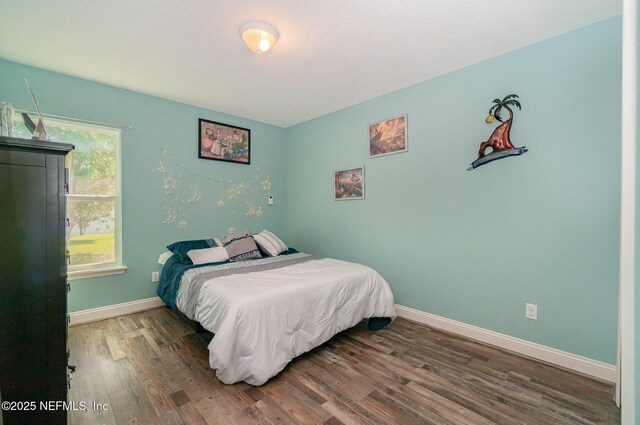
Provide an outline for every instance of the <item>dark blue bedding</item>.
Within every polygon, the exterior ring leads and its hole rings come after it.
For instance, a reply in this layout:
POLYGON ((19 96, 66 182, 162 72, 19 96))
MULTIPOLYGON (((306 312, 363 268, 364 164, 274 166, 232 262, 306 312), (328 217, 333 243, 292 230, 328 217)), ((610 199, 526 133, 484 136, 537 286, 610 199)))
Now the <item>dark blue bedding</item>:
MULTIPOLYGON (((178 257, 174 254, 166 261, 162 269, 159 283, 157 289, 157 294, 163 301, 166 304, 172 308, 176 308, 176 300, 183 274, 190 269, 195 268, 224 264, 229 261, 196 265, 182 263, 178 257)), ((297 249, 291 248, 288 250, 279 255, 288 255, 298 253, 297 249)))
POLYGON ((180 282, 184 273, 189 269, 225 263, 226 262, 216 263, 210 263, 198 265, 190 264, 185 264, 180 261, 179 257, 174 254, 166 261, 162 269, 159 283, 157 289, 157 294, 163 301, 166 304, 172 308, 176 308, 176 299, 179 288, 180 282))

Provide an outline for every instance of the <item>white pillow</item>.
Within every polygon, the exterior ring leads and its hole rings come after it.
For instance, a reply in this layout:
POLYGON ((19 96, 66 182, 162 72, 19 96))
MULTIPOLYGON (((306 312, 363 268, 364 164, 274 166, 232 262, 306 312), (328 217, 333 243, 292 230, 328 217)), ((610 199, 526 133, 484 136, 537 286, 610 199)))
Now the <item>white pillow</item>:
POLYGON ((273 257, 278 255, 288 250, 288 247, 278 238, 272 233, 266 230, 264 230, 257 234, 253 235, 254 239, 261 249, 269 255, 273 257))
POLYGON ((225 248, 221 247, 214 247, 212 248, 207 248, 201 249, 191 250, 187 252, 188 257, 189 257, 194 265, 217 262, 223 262, 228 260, 229 258, 228 254, 225 248))
POLYGON ((173 254, 171 251, 167 251, 163 253, 162 253, 159 258, 158 261, 159 264, 164 265, 166 262, 173 254))

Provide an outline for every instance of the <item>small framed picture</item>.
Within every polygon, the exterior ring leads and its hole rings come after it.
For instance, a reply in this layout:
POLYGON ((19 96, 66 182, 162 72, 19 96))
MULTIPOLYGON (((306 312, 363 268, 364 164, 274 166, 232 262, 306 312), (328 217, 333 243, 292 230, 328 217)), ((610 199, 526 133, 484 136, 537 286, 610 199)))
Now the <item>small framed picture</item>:
POLYGON ((251 130, 239 127, 207 120, 199 118, 198 158, 216 160, 250 165, 250 142, 251 130))
POLYGON ((368 125, 369 156, 370 158, 403 152, 406 152, 408 148, 407 127, 407 115, 405 114, 373 123, 368 125))
POLYGON ((334 171, 334 200, 350 200, 365 199, 365 175, 364 166, 360 166, 358 167, 350 168, 334 171))

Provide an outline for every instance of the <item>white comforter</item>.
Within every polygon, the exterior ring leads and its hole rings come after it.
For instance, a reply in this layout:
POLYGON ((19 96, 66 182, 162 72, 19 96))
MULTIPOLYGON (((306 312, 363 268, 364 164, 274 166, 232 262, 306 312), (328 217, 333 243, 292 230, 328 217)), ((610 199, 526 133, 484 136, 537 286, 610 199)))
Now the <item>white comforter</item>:
POLYGON ((355 325, 363 319, 371 317, 396 317, 393 296, 387 283, 376 271, 363 265, 325 258, 310 261, 278 269, 214 278, 204 283, 198 296, 196 318, 204 327, 215 334, 209 346, 211 367, 217 370, 217 376, 223 382, 229 384, 241 381, 254 385, 261 385, 281 371, 293 358, 323 343, 339 332, 355 325))

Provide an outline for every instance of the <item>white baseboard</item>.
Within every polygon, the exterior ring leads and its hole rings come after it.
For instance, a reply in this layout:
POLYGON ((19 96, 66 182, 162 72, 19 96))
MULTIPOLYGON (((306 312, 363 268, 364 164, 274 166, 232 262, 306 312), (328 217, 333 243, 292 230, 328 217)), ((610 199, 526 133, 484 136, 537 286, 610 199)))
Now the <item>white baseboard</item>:
POLYGON ((417 322, 476 340, 553 364, 610 382, 615 383, 617 378, 616 366, 524 340, 502 334, 482 328, 403 306, 395 305, 398 316, 417 322))
MULTIPOLYGON (((553 364, 610 382, 616 382, 616 366, 559 350, 464 323, 396 304, 396 313, 401 317, 476 340, 553 364)), ((165 305, 161 299, 157 297, 144 299, 70 313, 70 326, 116 317, 159 307, 165 305)))
POLYGON ((165 305, 163 301, 158 296, 150 298, 112 305, 70 313, 70 326, 107 319, 133 313, 156 308, 165 305))

